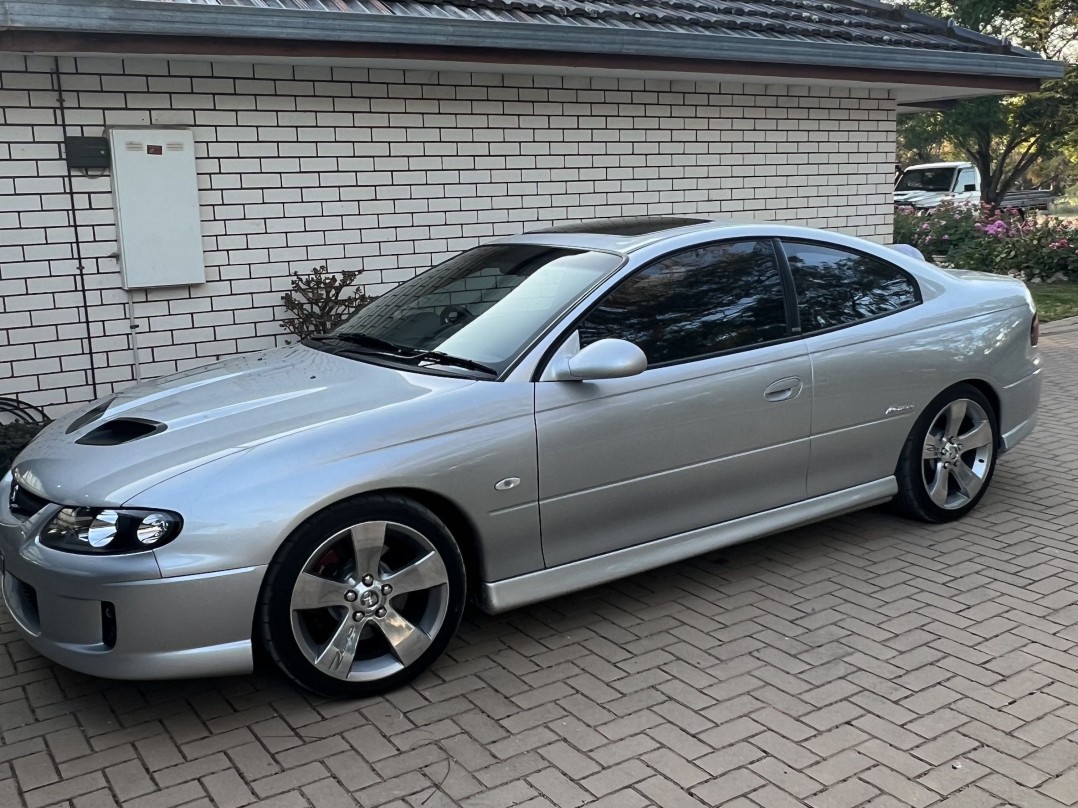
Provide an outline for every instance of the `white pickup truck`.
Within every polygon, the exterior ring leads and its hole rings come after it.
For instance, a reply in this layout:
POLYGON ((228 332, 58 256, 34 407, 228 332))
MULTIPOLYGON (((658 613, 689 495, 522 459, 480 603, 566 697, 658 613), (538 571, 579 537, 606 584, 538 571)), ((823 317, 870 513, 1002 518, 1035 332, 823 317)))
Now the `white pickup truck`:
MULTIPOLYGON (((981 182, 978 169, 971 162, 942 162, 910 166, 901 172, 896 182, 894 194, 895 206, 908 206, 923 210, 934 208, 944 202, 964 206, 980 204, 981 195, 981 182)), ((1013 191, 1004 196, 1000 207, 1023 210, 1038 209, 1046 210, 1053 197, 1052 191, 1044 190, 1013 191)))

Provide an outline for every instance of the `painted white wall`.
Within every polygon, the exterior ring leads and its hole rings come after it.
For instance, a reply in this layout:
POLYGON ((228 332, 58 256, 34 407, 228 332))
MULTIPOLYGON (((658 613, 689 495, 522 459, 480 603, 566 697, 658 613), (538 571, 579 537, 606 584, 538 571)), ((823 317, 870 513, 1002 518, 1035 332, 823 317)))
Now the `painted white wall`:
MULTIPOLYGON (((69 135, 104 135, 106 127, 177 126, 194 129, 206 284, 133 292, 144 378, 284 342, 281 299, 293 270, 362 268, 369 290, 378 293, 453 253, 493 237, 585 217, 649 214, 728 214, 833 228, 879 241, 890 239, 896 104, 887 91, 850 88, 689 82, 548 75, 456 74, 349 67, 144 59, 60 58, 69 135)), ((74 252, 51 58, 0 55, 0 395, 16 395, 56 413, 89 397, 85 332, 74 252)), ((100 395, 133 380, 126 293, 121 286, 110 179, 74 176, 74 184, 100 395)))

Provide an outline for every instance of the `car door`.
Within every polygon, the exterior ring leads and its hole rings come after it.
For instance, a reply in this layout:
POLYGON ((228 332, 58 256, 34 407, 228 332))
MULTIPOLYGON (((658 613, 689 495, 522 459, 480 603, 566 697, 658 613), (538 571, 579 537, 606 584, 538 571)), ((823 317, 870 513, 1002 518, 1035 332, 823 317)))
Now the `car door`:
POLYGON ((782 247, 794 280, 800 324, 812 364, 814 402, 808 496, 817 496, 881 479, 893 474, 901 447, 918 413, 917 405, 939 377, 925 370, 925 351, 931 349, 911 333, 921 295, 915 280, 901 268, 869 255, 835 245, 806 241, 782 240, 782 247))
POLYGON ((711 243, 669 255, 630 275, 597 303, 568 333, 564 350, 612 337, 634 341, 648 357, 649 368, 635 377, 588 382, 540 381, 535 386, 540 508, 544 555, 547 566, 563 564, 795 502, 804 497, 811 412, 810 367, 806 350, 791 329, 792 310, 771 239, 711 243))
POLYGON ((979 179, 977 169, 972 167, 958 170, 954 189, 955 199, 966 204, 979 202, 980 194, 979 179), (966 189, 972 185, 971 191, 966 189))

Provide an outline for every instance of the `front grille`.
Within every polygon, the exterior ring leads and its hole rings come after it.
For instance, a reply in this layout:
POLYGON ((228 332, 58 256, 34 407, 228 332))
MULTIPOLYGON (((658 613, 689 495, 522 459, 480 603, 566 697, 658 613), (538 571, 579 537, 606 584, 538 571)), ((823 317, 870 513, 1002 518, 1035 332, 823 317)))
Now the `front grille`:
POLYGON ((28 518, 34 515, 47 505, 48 501, 33 494, 17 482, 14 482, 9 493, 9 508, 14 515, 28 518))

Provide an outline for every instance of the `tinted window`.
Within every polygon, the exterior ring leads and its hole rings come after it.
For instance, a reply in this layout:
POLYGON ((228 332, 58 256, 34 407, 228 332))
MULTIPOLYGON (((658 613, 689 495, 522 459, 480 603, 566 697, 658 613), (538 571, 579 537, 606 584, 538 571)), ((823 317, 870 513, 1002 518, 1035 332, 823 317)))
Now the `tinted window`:
POLYGON ((863 255, 816 244, 783 242, 793 276, 802 328, 805 333, 850 324, 918 303, 918 292, 913 280, 898 268, 879 260, 863 255))
POLYGON ((610 336, 635 342, 646 354, 650 365, 670 363, 783 338, 787 335, 783 287, 770 241, 764 240, 709 245, 670 256, 631 276, 604 299, 579 326, 582 346, 610 336))

